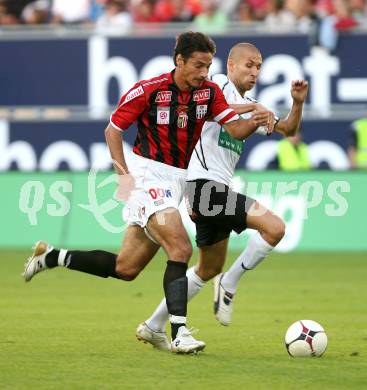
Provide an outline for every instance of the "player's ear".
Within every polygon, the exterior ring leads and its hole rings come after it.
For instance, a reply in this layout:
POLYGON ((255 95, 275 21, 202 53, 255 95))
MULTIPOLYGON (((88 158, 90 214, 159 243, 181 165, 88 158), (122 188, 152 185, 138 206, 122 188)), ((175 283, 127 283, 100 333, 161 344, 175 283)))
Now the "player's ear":
POLYGON ((233 71, 234 63, 233 59, 229 58, 227 62, 227 68, 229 72, 233 71))
POLYGON ((176 58, 176 61, 177 67, 182 67, 184 64, 184 59, 182 55, 183 54, 178 54, 176 58))

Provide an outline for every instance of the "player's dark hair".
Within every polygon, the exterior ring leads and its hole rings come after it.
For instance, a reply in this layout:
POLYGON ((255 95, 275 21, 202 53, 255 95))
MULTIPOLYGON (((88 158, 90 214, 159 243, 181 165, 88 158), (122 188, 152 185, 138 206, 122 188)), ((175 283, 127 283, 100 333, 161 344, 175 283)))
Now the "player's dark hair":
POLYGON ((206 35, 202 33, 198 32, 194 32, 190 31, 181 34, 177 37, 173 55, 173 59, 175 66, 177 65, 176 61, 177 55, 181 54, 185 62, 189 59, 193 52, 201 52, 210 53, 214 55, 216 51, 216 47, 214 41, 206 35))

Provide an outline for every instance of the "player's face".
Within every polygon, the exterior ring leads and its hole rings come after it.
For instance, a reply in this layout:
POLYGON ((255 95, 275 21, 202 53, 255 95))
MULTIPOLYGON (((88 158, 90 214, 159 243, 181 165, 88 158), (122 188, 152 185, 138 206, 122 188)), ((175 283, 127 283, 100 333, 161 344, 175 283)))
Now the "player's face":
POLYGON ((185 61, 182 59, 181 63, 178 63, 178 68, 181 74, 182 79, 186 86, 190 88, 199 88, 208 76, 209 69, 212 63, 213 56, 211 53, 199 52, 195 52, 185 61))
POLYGON ((252 89, 256 83, 258 75, 260 71, 262 63, 262 58, 259 52, 253 51, 247 51, 239 58, 235 60, 229 60, 228 65, 229 72, 232 80, 234 81, 236 85, 243 93, 247 91, 252 89))

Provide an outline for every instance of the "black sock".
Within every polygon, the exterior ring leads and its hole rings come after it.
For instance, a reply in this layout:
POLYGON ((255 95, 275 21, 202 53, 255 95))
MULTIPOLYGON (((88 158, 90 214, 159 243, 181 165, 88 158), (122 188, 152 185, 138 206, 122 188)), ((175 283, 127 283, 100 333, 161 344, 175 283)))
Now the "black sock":
POLYGON ((47 267, 49 268, 53 268, 57 266, 58 266, 58 259, 59 253, 60 251, 56 249, 53 249, 51 252, 46 255, 45 262, 47 267))
MULTIPOLYGON (((180 262, 168 260, 164 276, 164 288, 168 312, 168 313, 172 315, 186 317, 187 313, 187 294, 188 284, 186 274, 187 268, 187 264, 180 262)), ((178 328, 187 324, 183 323, 171 323, 172 339, 173 341, 176 337, 178 328)))
MULTIPOLYGON (((91 274, 105 278, 112 277, 120 279, 119 278, 115 271, 116 263, 116 254, 100 250, 86 251, 71 250, 67 252, 65 259, 65 265, 67 268, 91 274)), ((59 250, 54 250, 47 254, 45 261, 48 268, 52 268, 58 265, 59 250)))

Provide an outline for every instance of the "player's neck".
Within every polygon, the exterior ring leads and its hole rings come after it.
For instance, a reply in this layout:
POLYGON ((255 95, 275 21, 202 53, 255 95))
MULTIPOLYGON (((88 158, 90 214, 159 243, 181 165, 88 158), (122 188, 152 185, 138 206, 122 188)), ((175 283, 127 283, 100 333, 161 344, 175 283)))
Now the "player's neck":
POLYGON ((243 98, 244 98, 246 93, 248 90, 244 88, 240 88, 242 87, 240 86, 235 83, 234 84, 238 92, 241 96, 243 98))
POLYGON ((233 81, 229 75, 227 75, 228 79, 232 82, 239 94, 243 97, 245 97, 245 93, 247 92, 247 89, 244 89, 239 86, 235 81, 233 81))
POLYGON ((177 67, 176 69, 173 73, 172 77, 174 82, 177 86, 180 91, 185 92, 189 91, 193 88, 192 87, 188 85, 184 79, 177 70, 177 67))

